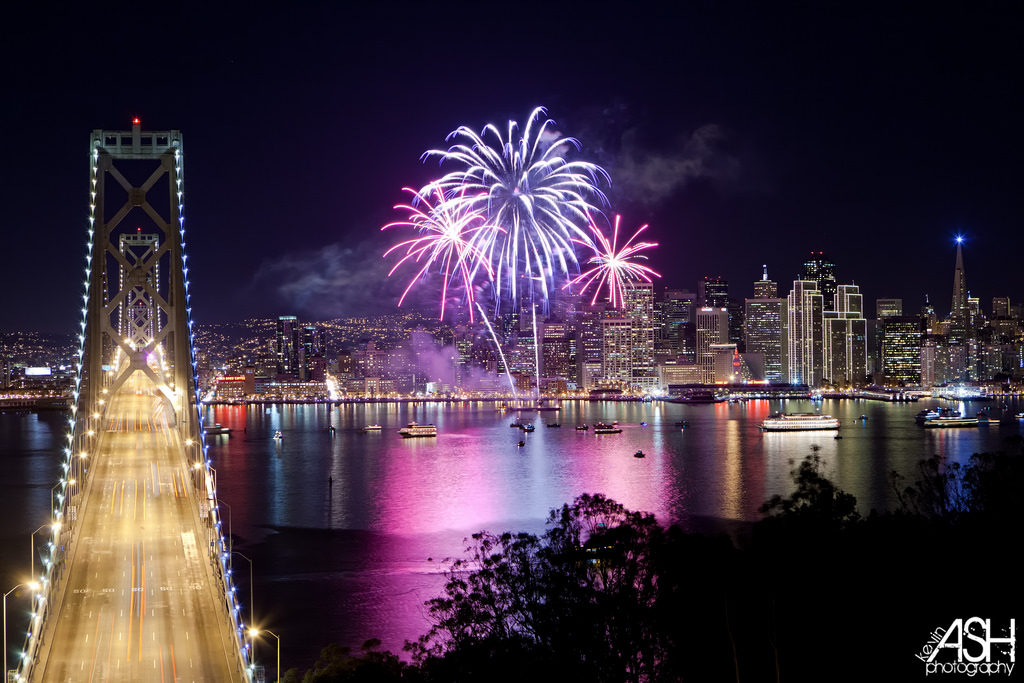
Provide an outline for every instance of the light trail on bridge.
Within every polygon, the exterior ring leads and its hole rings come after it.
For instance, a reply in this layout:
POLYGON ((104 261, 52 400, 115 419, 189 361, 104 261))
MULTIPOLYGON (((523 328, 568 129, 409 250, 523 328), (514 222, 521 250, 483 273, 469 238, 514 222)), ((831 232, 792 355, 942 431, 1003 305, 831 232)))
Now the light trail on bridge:
POLYGON ((149 378, 140 373, 131 378, 108 403, 106 429, 98 443, 98 457, 94 460, 88 501, 84 507, 66 589, 49 649, 32 679, 47 681, 226 681, 235 677, 232 662, 233 637, 226 622, 221 586, 211 586, 209 547, 213 532, 196 521, 189 464, 176 431, 170 426, 149 378))

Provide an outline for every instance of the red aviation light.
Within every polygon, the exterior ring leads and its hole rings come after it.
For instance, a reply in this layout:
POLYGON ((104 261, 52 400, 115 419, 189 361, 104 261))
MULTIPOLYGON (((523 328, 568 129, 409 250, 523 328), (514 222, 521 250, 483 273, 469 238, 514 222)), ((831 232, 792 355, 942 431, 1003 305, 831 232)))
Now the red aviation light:
POLYGON ((138 118, 137 116, 132 118, 132 124, 135 125, 141 125, 141 121, 139 117, 138 118))

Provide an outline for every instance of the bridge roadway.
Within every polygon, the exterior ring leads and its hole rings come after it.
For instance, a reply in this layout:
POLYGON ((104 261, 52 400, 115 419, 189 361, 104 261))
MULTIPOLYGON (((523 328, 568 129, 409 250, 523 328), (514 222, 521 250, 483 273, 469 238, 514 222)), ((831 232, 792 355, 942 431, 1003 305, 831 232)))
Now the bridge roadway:
POLYGON ((119 681, 228 681, 239 678, 231 658, 231 637, 226 608, 208 568, 210 533, 199 524, 190 506, 196 493, 177 431, 168 427, 164 406, 157 399, 150 380, 138 372, 111 400, 105 416, 105 432, 100 436, 98 458, 90 455, 92 479, 69 569, 70 573, 59 614, 49 616, 58 625, 32 679, 66 682, 119 681))

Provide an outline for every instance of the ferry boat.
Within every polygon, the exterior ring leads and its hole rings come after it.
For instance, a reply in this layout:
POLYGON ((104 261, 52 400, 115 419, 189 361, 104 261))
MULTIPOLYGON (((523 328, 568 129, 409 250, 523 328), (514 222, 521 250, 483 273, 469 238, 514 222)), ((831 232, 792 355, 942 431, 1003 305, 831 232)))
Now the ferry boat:
POLYGON ((370 425, 367 425, 362 428, 362 432, 380 431, 382 430, 382 426, 378 424, 374 424, 370 425))
POLYGON ((415 422, 410 422, 407 426, 399 430, 399 434, 404 438, 427 437, 437 437, 437 428, 434 424, 421 425, 415 422))
POLYGON ((205 430, 207 435, 230 435, 231 429, 223 426, 218 423, 211 426, 206 427, 205 430))
POLYGON ((612 434, 621 433, 623 430, 618 426, 617 422, 612 424, 608 424, 601 422, 594 425, 594 434, 612 434))
POLYGON ((763 431, 796 431, 819 430, 839 430, 840 423, 838 419, 831 416, 815 413, 795 413, 791 414, 777 413, 763 421, 759 428, 763 431))
POLYGON ((969 417, 958 415, 952 415, 950 416, 939 416, 924 422, 924 428, 940 428, 963 427, 977 427, 980 420, 976 417, 969 417))

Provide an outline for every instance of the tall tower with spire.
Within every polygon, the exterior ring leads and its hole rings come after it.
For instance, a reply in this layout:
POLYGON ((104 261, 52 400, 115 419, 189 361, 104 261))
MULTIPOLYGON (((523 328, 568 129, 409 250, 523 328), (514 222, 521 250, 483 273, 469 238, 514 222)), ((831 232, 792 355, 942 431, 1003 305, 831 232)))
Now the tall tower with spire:
POLYGON ((965 324, 970 318, 967 286, 963 262, 962 245, 964 238, 958 235, 955 240, 957 245, 956 265, 955 266, 953 288, 950 319, 954 321, 961 321, 965 324))

